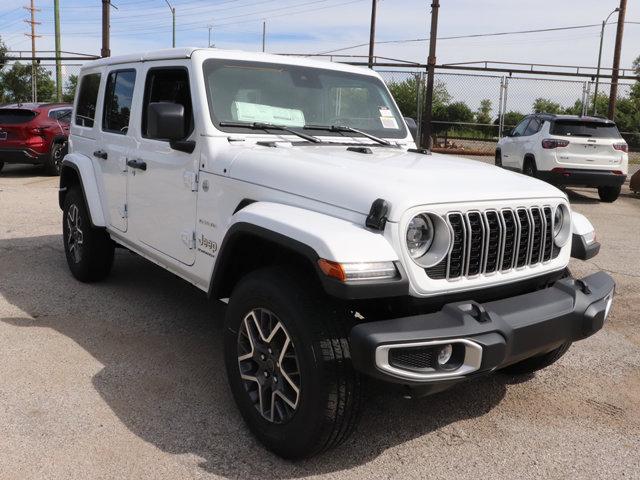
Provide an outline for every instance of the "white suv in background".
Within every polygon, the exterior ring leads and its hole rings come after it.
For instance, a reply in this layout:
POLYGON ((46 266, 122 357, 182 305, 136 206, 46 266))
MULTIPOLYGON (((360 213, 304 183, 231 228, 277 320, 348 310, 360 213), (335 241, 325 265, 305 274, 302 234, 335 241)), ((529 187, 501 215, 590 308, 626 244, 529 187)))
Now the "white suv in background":
POLYGON ((628 147, 613 121, 597 117, 585 117, 570 115, 534 114, 526 117, 507 135, 498 142, 495 158, 496 165, 547 181, 558 186, 564 185, 594 187, 598 189, 600 200, 613 203, 618 197, 628 171, 628 147))

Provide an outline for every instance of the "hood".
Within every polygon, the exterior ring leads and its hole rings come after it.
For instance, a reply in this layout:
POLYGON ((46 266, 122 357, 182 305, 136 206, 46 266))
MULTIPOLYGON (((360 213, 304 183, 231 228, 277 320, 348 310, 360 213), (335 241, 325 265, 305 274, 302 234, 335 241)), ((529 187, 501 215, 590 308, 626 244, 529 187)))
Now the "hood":
POLYGON ((228 170, 230 177, 327 203, 366 215, 377 198, 386 199, 392 206, 387 219, 397 221, 408 208, 425 205, 498 200, 565 197, 560 191, 547 183, 482 162, 441 154, 424 155, 399 149, 370 146, 371 154, 348 151, 346 146, 315 145, 311 146, 293 146, 289 144, 279 144, 275 147, 257 145, 240 147, 228 170))

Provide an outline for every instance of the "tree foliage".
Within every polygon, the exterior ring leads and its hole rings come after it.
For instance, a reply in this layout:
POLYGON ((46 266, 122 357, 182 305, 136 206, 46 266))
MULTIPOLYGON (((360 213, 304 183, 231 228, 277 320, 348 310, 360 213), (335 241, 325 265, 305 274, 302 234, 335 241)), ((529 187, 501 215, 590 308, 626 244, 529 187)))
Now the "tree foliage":
MULTIPOLYGON (((32 95, 32 89, 31 85, 32 75, 32 66, 16 62, 7 70, 2 72, 2 79, 1 77, 3 102, 15 103, 16 102, 27 102, 31 101, 32 95)), ((50 71, 45 68, 38 65, 36 68, 36 75, 38 98, 38 102, 51 102, 55 97, 55 84, 51 76, 50 71)))
POLYGON ((77 86, 78 80, 78 76, 72 73, 68 78, 64 85, 63 91, 63 95, 62 100, 67 103, 73 103, 77 86))

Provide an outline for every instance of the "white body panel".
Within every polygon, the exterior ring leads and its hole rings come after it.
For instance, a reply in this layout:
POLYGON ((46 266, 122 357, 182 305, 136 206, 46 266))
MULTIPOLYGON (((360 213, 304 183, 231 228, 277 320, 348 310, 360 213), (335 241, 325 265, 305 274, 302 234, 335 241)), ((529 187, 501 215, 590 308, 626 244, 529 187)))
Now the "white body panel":
POLYGON ((341 262, 401 261, 409 277, 411 295, 426 296, 503 284, 562 269, 568 262, 571 246, 565 246, 557 258, 547 263, 514 271, 455 281, 432 280, 408 256, 403 233, 413 214, 426 211, 442 214, 455 210, 543 205, 555 206, 566 201, 566 195, 550 185, 487 164, 443 155, 425 155, 406 151, 415 146, 410 136, 393 140, 397 148, 383 147, 359 136, 348 140, 370 146, 373 155, 348 151, 344 145, 291 145, 297 136, 256 133, 229 134, 216 129, 209 114, 201 63, 210 57, 286 63, 332 69, 378 77, 376 73, 368 69, 288 57, 204 49, 177 49, 133 56, 97 60, 84 67, 82 72, 102 72, 102 77, 94 129, 77 126, 72 120, 70 161, 79 166, 95 225, 106 225, 113 239, 207 291, 220 247, 229 228, 242 221, 266 228, 312 247, 321 258, 341 262), (140 124, 146 71, 156 67, 178 67, 188 69, 194 116, 194 130, 189 138, 196 142, 195 152, 189 154, 172 149, 167 142, 142 138, 140 124), (109 71, 134 65, 138 72, 128 132, 115 141, 99 131, 106 78, 109 71), (391 205, 384 233, 365 229, 365 220, 374 200, 383 198, 391 205), (146 172, 126 167, 126 160, 143 160, 147 165, 146 172), (108 161, 92 157, 93 150, 110 148, 108 161), (274 147, 256 145, 259 140, 283 140, 274 147), (118 205, 127 205, 127 218, 118 218, 118 205), (246 198, 255 202, 236 212, 238 205, 246 198))

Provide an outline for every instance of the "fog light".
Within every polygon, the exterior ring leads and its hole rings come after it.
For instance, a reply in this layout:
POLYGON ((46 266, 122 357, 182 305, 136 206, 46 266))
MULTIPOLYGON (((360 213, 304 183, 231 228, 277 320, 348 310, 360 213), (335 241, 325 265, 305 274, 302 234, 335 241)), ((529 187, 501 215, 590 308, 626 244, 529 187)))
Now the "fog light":
POLYGON ((438 352, 437 359, 439 366, 445 366, 451 359, 453 352, 453 347, 451 344, 447 344, 440 348, 438 352))

